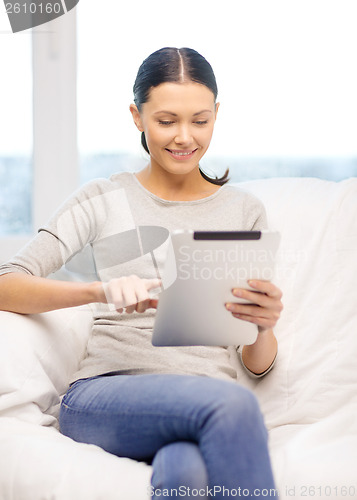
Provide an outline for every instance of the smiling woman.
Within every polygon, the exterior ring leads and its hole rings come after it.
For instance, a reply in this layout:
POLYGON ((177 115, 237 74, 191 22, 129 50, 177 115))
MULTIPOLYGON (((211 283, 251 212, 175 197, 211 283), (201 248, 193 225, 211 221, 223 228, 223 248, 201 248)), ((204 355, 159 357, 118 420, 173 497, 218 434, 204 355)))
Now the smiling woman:
MULTIPOLYGON (((150 101, 142 105, 140 114, 135 106, 131 107, 134 119, 138 128, 142 133, 142 139, 146 151, 150 152, 151 161, 147 169, 139 173, 138 177, 147 188, 150 188, 146 176, 162 178, 163 173, 166 177, 175 176, 182 176, 182 189, 188 194, 186 183, 190 186, 192 194, 198 191, 202 194, 209 195, 216 191, 213 185, 223 185, 227 180, 227 175, 220 179, 212 179, 206 176, 198 166, 209 146, 212 136, 218 105, 214 103, 213 93, 202 84, 192 83, 166 83, 152 89, 150 101), (167 120, 169 116, 167 112, 154 112, 161 107, 167 108, 166 102, 170 102, 174 106, 181 109, 167 120), (212 107, 209 111, 205 108, 212 107), (197 115, 201 118, 197 121, 197 115), (204 114, 205 120, 202 119, 204 114)), ((166 198, 168 194, 161 191, 161 197, 166 198)), ((179 199, 182 193, 177 192, 175 196, 179 199)))
MULTIPOLYGON (((13 312, 34 313, 86 304, 95 304, 95 319, 85 355, 62 401, 59 420, 61 432, 76 441, 94 444, 115 455, 146 461, 153 465, 152 486, 156 487, 181 485, 199 488, 214 484, 227 488, 272 489, 274 484, 267 440, 267 432, 258 402, 253 393, 236 384, 237 376, 228 347, 220 345, 193 345, 167 349, 154 346, 152 335, 156 309, 163 296, 151 297, 149 292, 161 286, 168 248, 164 243, 149 259, 147 246, 140 241, 138 258, 132 260, 133 238, 138 228, 158 226, 167 232, 194 227, 217 231, 258 231, 267 227, 264 206, 256 197, 234 186, 214 184, 200 172, 199 163, 210 144, 217 112, 215 94, 205 79, 203 70, 199 79, 190 77, 189 64, 212 71, 204 57, 192 50, 162 49, 149 56, 142 64, 151 66, 151 73, 157 76, 162 53, 168 65, 172 61, 168 53, 175 54, 177 70, 170 81, 156 80, 155 85, 147 79, 145 101, 137 100, 130 108, 137 128, 145 135, 149 154, 148 165, 136 175, 128 172, 115 173, 108 179, 94 179, 75 192, 57 211, 26 247, 0 268, 0 309, 13 312), (90 277, 88 282, 57 281, 47 277, 83 251, 89 251, 90 277), (118 241, 125 257, 118 262, 118 241)), ((260 332, 253 344, 242 346, 241 355, 233 345, 233 354, 254 378, 264 376, 273 368, 277 352, 277 341, 272 329, 278 321, 282 307, 282 293, 276 285, 255 279, 250 291, 242 291, 238 282, 227 290, 230 299, 228 305, 218 301, 217 307, 224 317, 236 322, 243 320, 250 322, 260 332), (238 303, 238 293, 250 303, 238 303)), ((191 332, 184 324, 178 323, 184 335, 191 332)), ((141 81, 141 66, 135 83, 141 81)))

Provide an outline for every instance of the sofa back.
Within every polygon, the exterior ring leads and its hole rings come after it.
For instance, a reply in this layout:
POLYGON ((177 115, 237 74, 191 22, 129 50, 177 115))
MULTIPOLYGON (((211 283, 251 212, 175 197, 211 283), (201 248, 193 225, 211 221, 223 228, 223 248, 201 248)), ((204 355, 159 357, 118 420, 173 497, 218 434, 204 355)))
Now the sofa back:
POLYGON ((344 405, 355 410, 357 405, 357 372, 356 368, 357 346, 357 178, 347 179, 338 183, 312 178, 281 178, 246 182, 239 185, 260 198, 266 206, 269 227, 278 229, 282 235, 277 264, 275 283, 282 289, 284 309, 275 330, 279 343, 279 353, 276 366, 269 376, 259 381, 248 380, 241 376, 240 381, 253 389, 259 398, 269 427, 275 427, 279 425, 312 423, 330 415, 344 405))

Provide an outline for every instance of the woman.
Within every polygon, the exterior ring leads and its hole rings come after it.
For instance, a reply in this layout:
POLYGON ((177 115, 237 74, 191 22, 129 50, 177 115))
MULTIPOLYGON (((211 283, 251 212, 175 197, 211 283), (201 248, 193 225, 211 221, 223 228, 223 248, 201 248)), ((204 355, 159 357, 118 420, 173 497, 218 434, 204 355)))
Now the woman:
MULTIPOLYGON (((142 136, 142 143, 150 158, 147 166, 137 174, 123 173, 88 183, 67 200, 44 228, 12 261, 0 267, 0 308, 21 313, 34 313, 95 302, 93 329, 86 354, 62 402, 60 417, 60 431, 78 441, 97 444, 113 454, 146 461, 153 466, 151 496, 192 496, 224 498, 228 491, 248 491, 251 496, 267 498, 274 484, 267 446, 267 434, 257 402, 253 394, 236 383, 236 373, 229 361, 229 349, 220 346, 152 347, 151 335, 157 301, 149 293, 160 284, 157 269, 162 269, 165 245, 155 254, 156 266, 143 249, 137 236, 143 227, 163 227, 168 230, 190 228, 211 230, 250 230, 266 228, 265 209, 256 197, 227 184, 227 174, 221 179, 211 179, 200 170, 199 163, 209 146, 218 110, 216 81, 211 66, 201 55, 191 49, 164 48, 152 54, 141 64, 134 86, 134 102, 130 107, 133 119, 142 136), (49 280, 45 278, 84 249, 87 265, 85 283, 49 280)), ((226 304, 227 313, 259 325, 258 340, 252 345, 243 347, 241 358, 245 368, 253 376, 264 376, 273 366, 278 346, 273 331, 282 309, 280 290, 272 283, 259 281, 250 284, 256 291, 234 289, 231 303, 226 304), (243 305, 235 302, 234 296, 246 298, 254 305, 243 305)))

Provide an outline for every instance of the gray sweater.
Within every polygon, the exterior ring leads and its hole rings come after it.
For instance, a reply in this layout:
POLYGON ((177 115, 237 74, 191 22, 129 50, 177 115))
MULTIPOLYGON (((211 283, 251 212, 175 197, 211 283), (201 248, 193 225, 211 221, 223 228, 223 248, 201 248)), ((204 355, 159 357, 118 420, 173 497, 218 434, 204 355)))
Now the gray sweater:
MULTIPOLYGON (((192 201, 170 201, 162 199, 145 189, 131 172, 112 175, 109 179, 97 179, 88 183, 75 192, 59 209, 46 225, 39 229, 38 233, 14 258, 0 267, 0 274, 11 272, 22 272, 37 276, 46 277, 66 265, 77 279, 89 281, 96 280, 107 281, 111 278, 133 274, 146 278, 154 278, 162 271, 167 248, 167 240, 162 235, 175 229, 216 230, 242 230, 265 229, 267 225, 265 211, 261 202, 251 194, 235 186, 225 185, 209 197, 192 201), (139 235, 150 234, 149 243, 143 243, 139 235)), ((153 347, 150 340, 156 311, 151 308, 144 313, 120 314, 111 305, 97 304, 93 307, 94 321, 85 356, 71 381, 111 372, 127 374, 167 373, 205 375, 233 381, 236 377, 236 372, 232 366, 228 348, 216 346, 170 347, 153 347)))

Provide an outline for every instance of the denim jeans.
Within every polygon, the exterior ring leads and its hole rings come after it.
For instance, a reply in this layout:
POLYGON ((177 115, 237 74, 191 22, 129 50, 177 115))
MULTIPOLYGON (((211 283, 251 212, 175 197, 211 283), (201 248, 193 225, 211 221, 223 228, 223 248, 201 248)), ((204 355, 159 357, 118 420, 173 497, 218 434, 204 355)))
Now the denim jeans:
POLYGON ((62 433, 80 442, 95 444, 116 455, 148 462, 153 468, 151 491, 149 493, 153 498, 176 497, 207 499, 236 498, 247 496, 258 498, 274 498, 267 493, 275 488, 267 444, 267 431, 256 399, 253 393, 235 383, 202 376, 153 374, 149 375, 120 375, 100 376, 79 380, 72 384, 62 401, 60 413, 60 428, 62 433))

